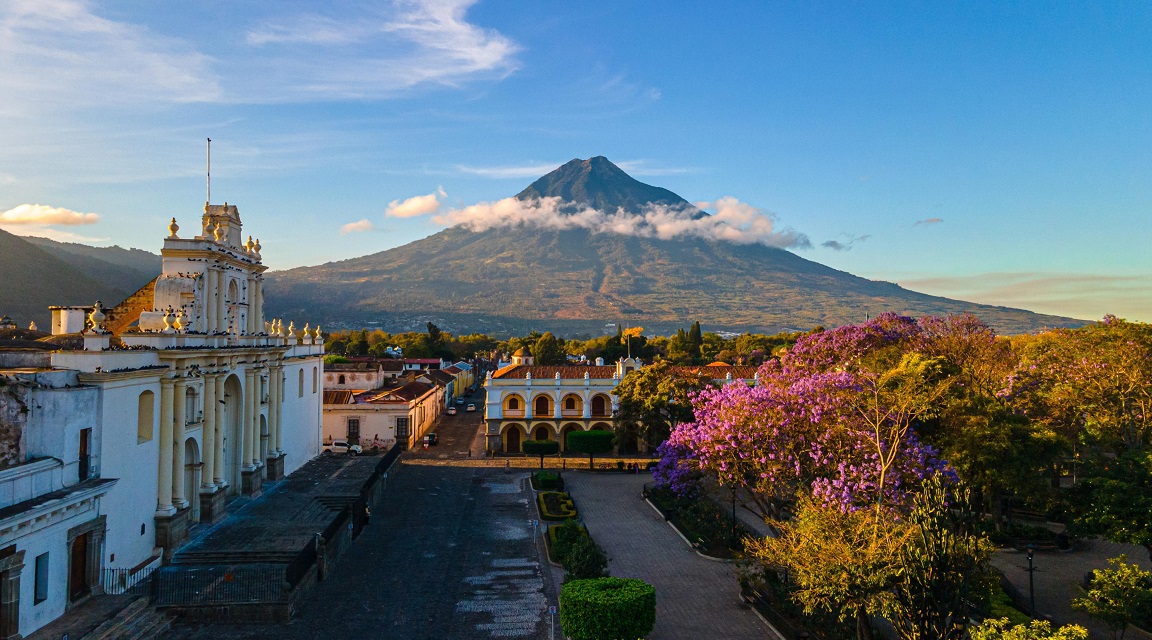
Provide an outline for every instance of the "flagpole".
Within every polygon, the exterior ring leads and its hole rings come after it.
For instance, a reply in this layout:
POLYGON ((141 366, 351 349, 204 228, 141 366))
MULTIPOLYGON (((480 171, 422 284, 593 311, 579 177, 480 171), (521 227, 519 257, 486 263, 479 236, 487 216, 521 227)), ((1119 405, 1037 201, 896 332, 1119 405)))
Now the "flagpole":
POLYGON ((211 179, 210 175, 211 153, 211 139, 207 138, 206 174, 206 188, 207 194, 206 204, 210 204, 211 200, 211 179))

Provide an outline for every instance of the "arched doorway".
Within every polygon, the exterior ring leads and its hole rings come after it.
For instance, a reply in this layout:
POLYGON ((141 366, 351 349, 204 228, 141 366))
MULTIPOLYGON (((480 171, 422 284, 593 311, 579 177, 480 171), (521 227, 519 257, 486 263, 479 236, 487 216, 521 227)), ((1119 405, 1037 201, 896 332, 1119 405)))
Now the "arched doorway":
POLYGON ((513 425, 507 429, 505 436, 505 452, 510 453, 521 453, 521 432, 519 426, 513 425))
POLYGON ((564 451, 567 451, 567 442, 568 434, 573 432, 582 430, 581 425, 574 423, 570 423, 563 426, 560 439, 561 445, 564 451))
POLYGON ((199 489, 201 482, 202 469, 199 446, 194 438, 189 438, 184 442, 185 460, 185 492, 191 510, 190 517, 190 522, 198 522, 200 518, 200 500, 199 489))
POLYGON ((607 398, 602 395, 595 395, 591 402, 591 416, 605 416, 609 414, 610 406, 611 406, 607 398))
POLYGON ((243 391, 239 378, 233 374, 228 377, 225 382, 224 407, 224 418, 220 430, 223 446, 223 455, 221 461, 223 468, 222 477, 229 483, 228 494, 239 494, 241 487, 241 480, 240 469, 242 465, 241 457, 242 453, 242 408, 243 391))
POLYGON ((539 417, 543 418, 552 415, 550 397, 541 394, 534 399, 533 412, 534 417, 539 417))

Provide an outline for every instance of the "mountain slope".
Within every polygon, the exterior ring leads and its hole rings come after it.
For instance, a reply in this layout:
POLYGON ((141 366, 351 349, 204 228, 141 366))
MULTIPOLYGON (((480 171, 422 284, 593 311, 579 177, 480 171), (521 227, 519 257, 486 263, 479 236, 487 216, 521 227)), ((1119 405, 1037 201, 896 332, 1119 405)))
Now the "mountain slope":
POLYGON ((118 288, 134 291, 150 281, 162 270, 162 258, 157 254, 138 249, 125 249, 118 246, 106 247, 94 247, 82 244, 61 242, 39 237, 23 237, 25 241, 39 247, 94 279, 114 284, 118 288))
MULTIPOLYGON (((380 321, 387 327, 417 326, 422 318, 446 318, 456 331, 547 329, 562 332, 596 332, 607 322, 623 322, 665 332, 698 319, 710 329, 772 331, 857 322, 886 311, 916 315, 973 312, 1002 332, 1013 333, 1082 322, 1015 309, 973 304, 908 291, 892 283, 870 281, 808 260, 784 250, 756 244, 736 244, 683 236, 668 240, 579 229, 555 230, 523 225, 474 232, 457 226, 406 245, 364 257, 268 274, 267 309, 273 315, 304 317, 351 325, 380 321)), ((688 203, 672 192, 636 182, 604 158, 571 161, 522 191, 521 199, 553 195, 609 210, 639 211, 649 201, 674 206, 688 203)))
POLYGON ((22 327, 34 320, 42 331, 50 327, 49 305, 92 305, 98 298, 107 306, 112 306, 127 296, 130 291, 119 282, 112 280, 101 280, 23 239, 0 229, 0 314, 8 315, 22 327))

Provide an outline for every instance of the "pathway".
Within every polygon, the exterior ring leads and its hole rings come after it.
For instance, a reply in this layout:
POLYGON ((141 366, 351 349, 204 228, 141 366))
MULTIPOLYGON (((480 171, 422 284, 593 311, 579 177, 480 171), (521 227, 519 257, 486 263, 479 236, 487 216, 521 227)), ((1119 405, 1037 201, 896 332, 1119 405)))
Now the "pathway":
POLYGON ((666 524, 641 496, 642 485, 652 477, 647 474, 596 474, 584 472, 570 472, 564 475, 566 484, 591 535, 604 549, 610 559, 609 570, 613 576, 639 578, 655 586, 657 597, 656 626, 649 640, 697 640, 703 638, 724 638, 728 640, 762 640, 779 636, 741 601, 732 564, 705 559, 692 551, 673 529, 666 524))

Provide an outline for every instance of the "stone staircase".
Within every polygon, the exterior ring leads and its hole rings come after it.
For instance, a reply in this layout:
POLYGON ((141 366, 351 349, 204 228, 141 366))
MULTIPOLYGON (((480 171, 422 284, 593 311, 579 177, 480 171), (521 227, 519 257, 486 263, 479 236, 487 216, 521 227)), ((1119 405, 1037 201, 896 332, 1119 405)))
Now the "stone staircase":
POLYGON ((171 626, 173 620, 150 606, 147 598, 141 597, 133 602, 115 616, 80 638, 80 640, 156 640, 164 637, 171 626))
POLYGON ((105 327, 110 332, 116 335, 120 334, 134 322, 138 320, 142 312, 153 310, 155 285, 160 276, 151 281, 114 307, 106 311, 105 327))

